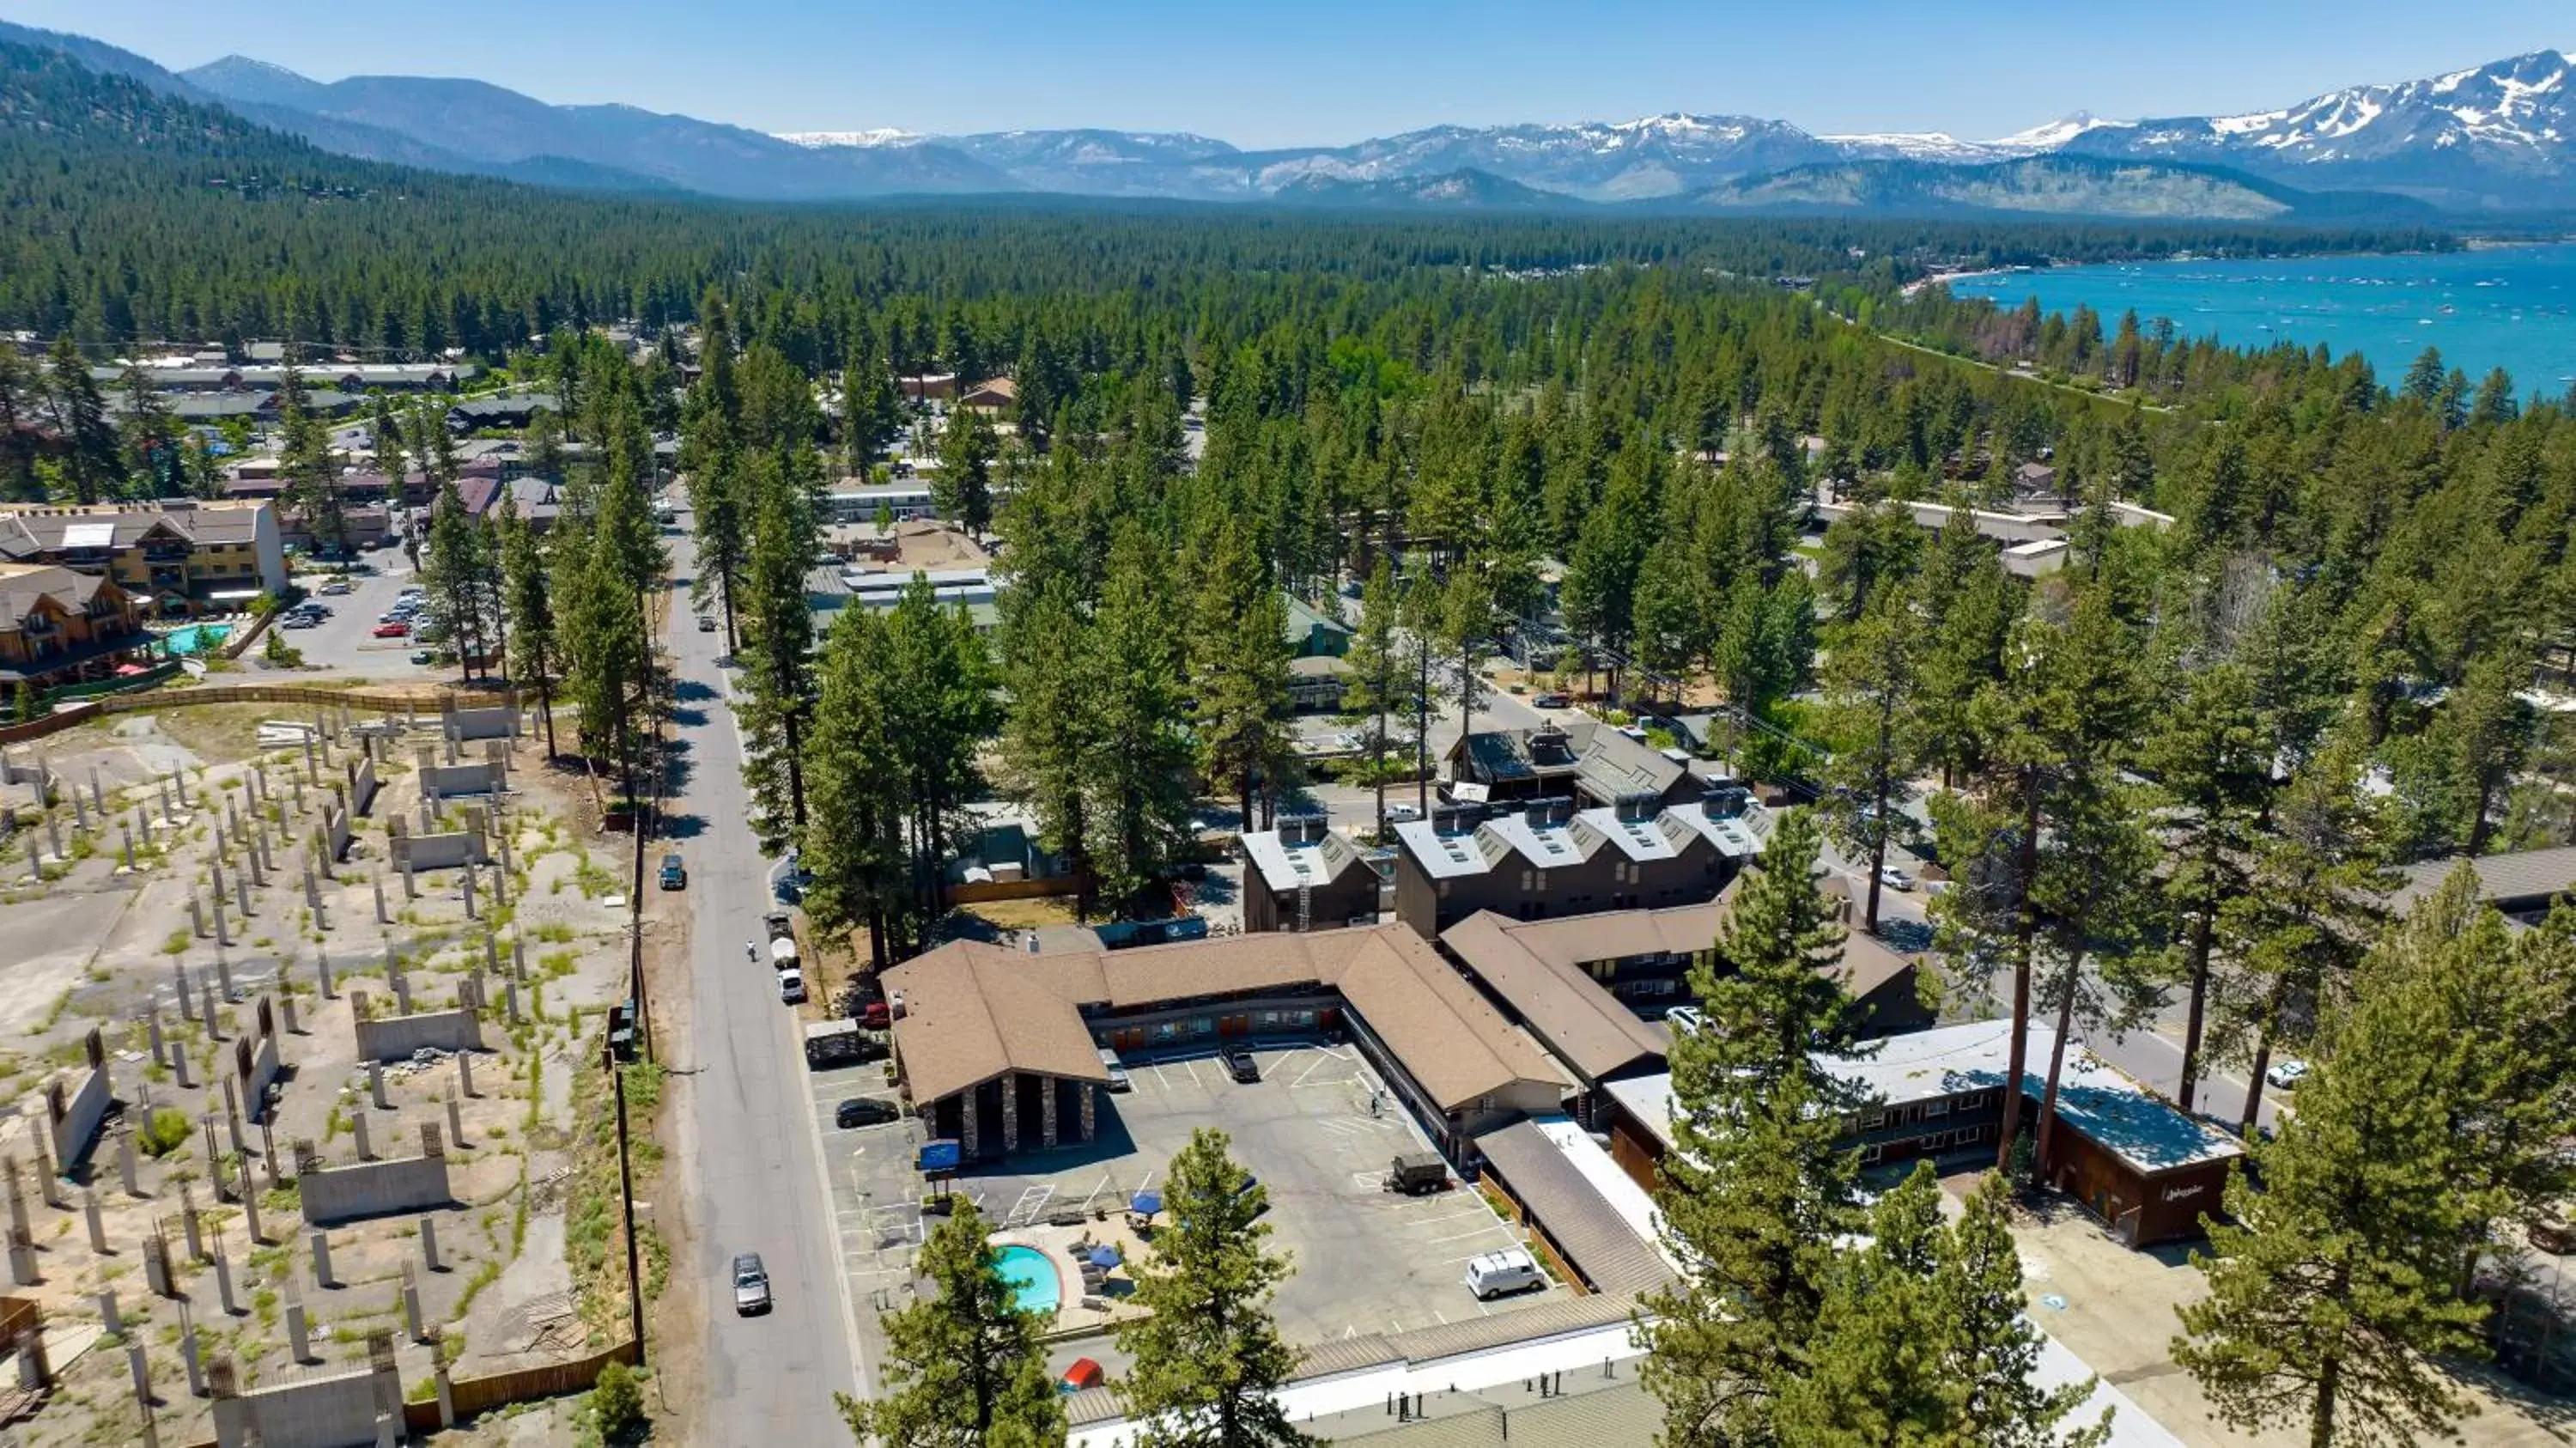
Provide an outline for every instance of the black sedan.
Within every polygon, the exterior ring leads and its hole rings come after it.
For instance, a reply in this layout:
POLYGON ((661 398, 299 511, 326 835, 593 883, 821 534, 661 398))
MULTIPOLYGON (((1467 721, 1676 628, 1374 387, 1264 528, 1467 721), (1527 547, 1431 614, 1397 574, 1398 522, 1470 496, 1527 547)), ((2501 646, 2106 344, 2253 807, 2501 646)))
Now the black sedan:
POLYGON ((899 1119, 899 1112, 892 1103, 875 1099, 855 1098, 841 1101, 836 1108, 835 1119, 837 1127, 844 1129, 891 1123, 899 1119))

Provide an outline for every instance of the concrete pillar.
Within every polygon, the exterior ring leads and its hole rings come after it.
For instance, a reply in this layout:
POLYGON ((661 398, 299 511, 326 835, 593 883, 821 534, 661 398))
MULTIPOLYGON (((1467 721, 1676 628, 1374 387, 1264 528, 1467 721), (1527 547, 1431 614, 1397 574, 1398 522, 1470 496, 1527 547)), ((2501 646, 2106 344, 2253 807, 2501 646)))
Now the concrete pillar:
POLYGON ((237 870, 233 877, 236 901, 240 912, 246 921, 253 915, 250 900, 248 878, 237 870))
POLYGON ((220 997, 228 1002, 237 998, 235 986, 231 974, 228 955, 219 953, 217 961, 217 981, 220 997))
POLYGON ((362 1110, 351 1117, 357 1157, 362 1161, 372 1161, 374 1157, 370 1141, 369 1115, 362 1110))
POLYGON ((146 849, 153 847, 154 837, 150 817, 139 802, 134 809, 135 821, 146 849))
POLYGON ((310 1235, 310 1245, 316 1285, 326 1288, 334 1288, 338 1285, 332 1270, 328 1232, 316 1228, 310 1235))
POLYGON ((157 996, 147 1000, 146 1016, 147 1033, 151 1058, 157 1064, 167 1065, 167 1053, 157 996))
POLYGON ((527 969, 524 936, 514 935, 512 950, 512 969, 513 979, 523 984, 527 981, 527 969))
POLYGON ((119 827, 121 843, 121 864, 126 873, 132 873, 136 867, 132 829, 120 820, 119 827))
POLYGON ((407 853, 400 862, 402 877, 406 901, 414 901, 419 899, 415 873, 407 853))
POLYGON ((226 1076, 221 1082, 223 1092, 229 1139, 236 1154, 247 1154, 248 1146, 243 1126, 238 1089, 233 1078, 226 1076))
POLYGON ((280 1001, 286 1031, 292 1034, 303 1034, 299 1019, 295 996, 289 993, 281 996, 280 1001))
POLYGON ((181 1188, 183 1229, 188 1255, 192 1261, 203 1262, 206 1258, 199 1214, 190 1187, 183 1183, 181 1188))
POLYGON ((248 1157, 244 1156, 239 1162, 239 1197, 244 1208, 247 1229, 254 1245, 265 1245, 264 1229, 261 1221, 259 1194, 254 1183, 248 1157))
POLYGON ((32 1286, 41 1282, 32 1238, 24 1231, 14 1229, 9 1233, 8 1254, 12 1284, 19 1286, 32 1286))
POLYGON ((174 822, 169 778, 165 775, 159 782, 159 800, 164 824, 168 825, 174 822))
POLYGON ((1043 1086, 1041 1101, 1041 1147, 1051 1149, 1058 1145, 1059 1126, 1058 1119, 1058 1085, 1053 1079, 1047 1079, 1043 1086))
POLYGON ((376 917, 380 925, 391 923, 386 901, 381 871, 370 871, 370 877, 376 917))
POLYGON ((93 805, 103 817, 108 813, 104 798, 100 775, 96 766, 92 765, 89 770, 89 777, 91 788, 91 800, 93 805))
POLYGON ((50 849, 53 857, 58 860, 64 859, 66 854, 60 838, 58 817, 49 811, 45 817, 45 821, 50 849))
POLYGON ((1087 1087, 1080 1095, 1080 1141, 1087 1143, 1095 1139, 1096 1131, 1095 1121, 1096 1093, 1087 1087))
POLYGON ((117 1132, 117 1149, 120 1183, 127 1196, 140 1198, 143 1194, 139 1187, 136 1151, 131 1128, 117 1132))
POLYGON ((169 1044, 170 1064, 177 1085, 183 1089, 192 1087, 185 1046, 180 1042, 174 1041, 169 1044))
POLYGON ((377 1448, 399 1448, 401 1436, 405 1425, 404 1416, 397 1412, 379 1413, 377 1422, 375 1443, 377 1448))
POLYGON ((100 1204, 94 1191, 84 1191, 83 1211, 91 1247, 94 1254, 102 1256, 109 1254, 100 1204))
POLYGON ((461 1050, 456 1053, 458 1087, 464 1096, 471 1098, 478 1095, 472 1077, 472 1055, 470 1050, 461 1050))
POLYGON ((1017 1073, 1006 1071, 999 1079, 1001 1098, 1001 1134, 1000 1149, 1005 1153, 1018 1151, 1022 1148, 1018 1107, 1017 1073))
POLYGON ((476 868, 470 856, 464 863, 463 886, 463 902, 465 914, 468 919, 479 918, 475 900, 476 868))
POLYGON ((217 1011, 215 986, 212 982, 201 979, 200 985, 203 1020, 210 1037, 218 1041, 225 1039, 221 1026, 221 1019, 217 1011))
POLYGON ((41 1326, 31 1326, 21 1332, 17 1346, 20 1387, 30 1392, 40 1391, 50 1384, 52 1376, 46 1354, 41 1326))
POLYGON ((390 1109, 386 1091, 382 1061, 371 1061, 368 1064, 370 1095, 375 1108, 381 1110, 390 1109))
POLYGON ((434 1217, 424 1215, 419 1218, 419 1232, 424 1264, 429 1272, 443 1271, 440 1258, 434 1217))
POLYGON ((89 826, 89 812, 87 799, 76 789, 70 792, 75 814, 76 833, 85 833, 89 826))
POLYGON ((112 1286, 101 1290, 96 1294, 103 1330, 111 1334, 122 1334, 121 1311, 117 1292, 112 1286))
POLYGON ((318 949, 316 962, 320 993, 324 999, 336 998, 336 994, 331 964, 326 949, 318 949))
POLYGON ((182 1354, 192 1396, 208 1397, 208 1388, 204 1377, 203 1364, 193 1320, 183 1315, 181 1333, 182 1354))
POLYGON ((47 1205, 59 1210, 67 1206, 62 1194, 59 1167, 53 1155, 53 1149, 45 1133, 35 1133, 36 1167, 40 1190, 47 1205))
POLYGON ((467 1144, 462 1130, 460 1100, 452 1088, 446 1098, 445 1104, 450 1136, 454 1145, 462 1147, 467 1144))
POLYGON ((503 985, 504 1001, 506 1016, 509 1023, 514 1025, 522 1022, 516 981, 505 981, 503 985))
POLYGON ((485 968, 497 975, 501 971, 497 935, 487 931, 485 935, 485 968))
POLYGON ((155 1230, 144 1237, 144 1259, 148 1287, 153 1294, 166 1298, 172 1296, 172 1279, 166 1239, 159 1235, 157 1224, 155 1230))
POLYGON ((226 906, 220 887, 210 895, 215 937, 220 948, 228 948, 231 943, 226 915, 226 906))
POLYGON ((304 863, 303 873, 303 885, 309 908, 319 912, 322 907, 317 879, 309 856, 304 863))
POLYGON ((397 964, 388 961, 389 981, 397 999, 399 1013, 406 1015, 414 1013, 407 974, 397 964))
POLYGON ((191 921, 191 934, 197 938, 204 938, 209 934, 199 899, 192 889, 187 901, 187 906, 191 921))
POLYGON ((422 1338, 422 1322, 419 1290, 410 1262, 403 1263, 404 1278, 400 1292, 401 1303, 406 1333, 411 1340, 418 1341, 422 1338))
POLYGON ((6 1193, 10 1217, 10 1230, 20 1233, 29 1232, 31 1224, 28 1211, 19 1180, 19 1170, 15 1157, 5 1159, 6 1193))
POLYGON ((220 1305, 226 1316, 238 1316, 239 1312, 234 1295, 234 1290, 229 1260, 221 1249, 221 1243, 218 1239, 213 1260, 213 1268, 217 1281, 220 1305))
POLYGON ((285 1308, 285 1320, 294 1362, 302 1364, 314 1361, 310 1348, 306 1305, 299 1301, 290 1301, 285 1308))
POLYGON ((439 1413, 439 1424, 442 1429, 452 1427, 455 1421, 455 1413, 451 1375, 451 1368, 443 1353, 438 1353, 434 1358, 433 1366, 436 1396, 439 1413))
POLYGON ((153 1399, 147 1353, 144 1343, 132 1342, 126 1348, 130 1376, 137 1404, 144 1412, 147 1431, 150 1427, 151 1415, 150 1410, 153 1399))

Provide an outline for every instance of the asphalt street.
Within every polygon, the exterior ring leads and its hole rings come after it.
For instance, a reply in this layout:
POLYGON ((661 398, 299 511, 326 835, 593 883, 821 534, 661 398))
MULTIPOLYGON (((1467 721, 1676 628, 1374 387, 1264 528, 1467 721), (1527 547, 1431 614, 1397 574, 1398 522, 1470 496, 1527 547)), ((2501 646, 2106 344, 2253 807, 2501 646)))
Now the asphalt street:
MULTIPOLYGON (((671 1271, 695 1274, 706 1309, 701 1318, 705 1422, 694 1442, 764 1448, 847 1443, 832 1395, 861 1392, 864 1377, 822 1169, 795 1015, 778 1001, 769 971, 743 969, 743 943, 761 937, 770 868, 748 828, 740 745, 719 660, 722 634, 697 632, 685 608, 672 608, 667 644, 675 656, 679 703, 674 732, 687 778, 669 805, 670 844, 687 860, 690 914, 687 1029, 657 1035, 659 1058, 672 1069, 680 1182, 688 1197, 692 1241, 675 1248, 671 1271), (762 1317, 740 1318, 731 1309, 729 1263, 743 1251, 761 1254, 773 1284, 775 1309, 762 1317)), ((694 549, 689 538, 666 530, 681 589, 694 570, 694 549)))

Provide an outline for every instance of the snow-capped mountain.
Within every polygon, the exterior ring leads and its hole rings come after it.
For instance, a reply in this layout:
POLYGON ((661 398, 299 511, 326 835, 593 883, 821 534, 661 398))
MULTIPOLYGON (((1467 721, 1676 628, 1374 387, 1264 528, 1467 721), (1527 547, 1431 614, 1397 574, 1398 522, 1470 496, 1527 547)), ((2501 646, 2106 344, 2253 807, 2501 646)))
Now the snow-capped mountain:
POLYGON ((2079 111, 2060 119, 1995 140, 1989 145, 2018 154, 2030 154, 2057 149, 2093 131, 2108 128, 2129 128, 2135 123, 2098 118, 2088 111, 2079 111))
POLYGON ((1826 134, 1817 139, 1840 150, 1849 159, 1900 159, 1952 164, 1983 164, 2027 154, 2028 150, 2016 149, 2004 142, 1965 141, 1941 132, 1918 133, 1826 134))
POLYGON ((908 145, 927 140, 925 135, 896 128, 881 128, 872 130, 787 133, 775 133, 775 139, 809 149, 854 148, 864 149, 886 146, 908 145))
POLYGON ((2071 152, 2222 164, 2307 187, 2361 187, 2414 194, 2446 205, 2484 208, 2576 204, 2576 63, 2550 49, 2424 80, 2347 88, 2280 109, 2225 116, 2147 119, 2126 127, 2090 129, 2062 144, 2071 152))

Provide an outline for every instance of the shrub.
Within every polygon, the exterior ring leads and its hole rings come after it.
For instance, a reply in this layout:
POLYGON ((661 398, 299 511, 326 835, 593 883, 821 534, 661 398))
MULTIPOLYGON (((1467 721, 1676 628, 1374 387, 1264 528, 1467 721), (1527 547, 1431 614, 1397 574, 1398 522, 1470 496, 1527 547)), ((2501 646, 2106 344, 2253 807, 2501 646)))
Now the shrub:
POLYGON ((172 1107, 158 1107, 150 1111, 135 1133, 136 1147, 153 1157, 160 1158, 187 1141, 190 1131, 190 1121, 184 1113, 172 1107))
POLYGON ((625 1363, 612 1361, 603 1367, 592 1392, 592 1405, 598 1430, 605 1441, 613 1442, 624 1441, 638 1434, 647 1422, 642 1392, 634 1373, 625 1363))

